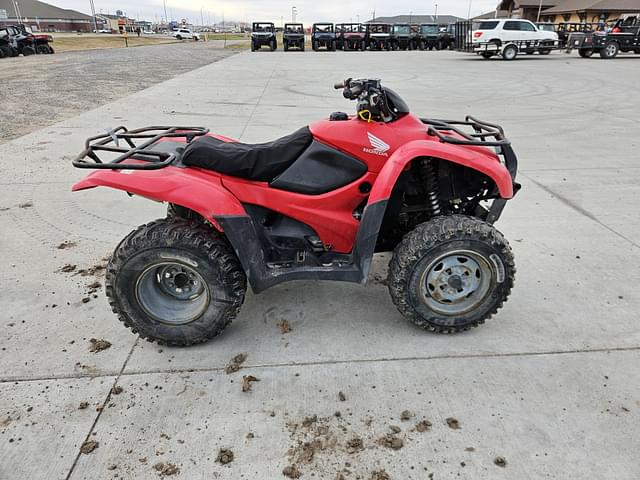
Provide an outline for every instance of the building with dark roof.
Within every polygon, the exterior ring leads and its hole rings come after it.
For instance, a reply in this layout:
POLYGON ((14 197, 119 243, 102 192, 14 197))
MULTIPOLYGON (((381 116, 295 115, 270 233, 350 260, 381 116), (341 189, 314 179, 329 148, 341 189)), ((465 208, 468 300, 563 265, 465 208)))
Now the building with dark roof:
POLYGON ((408 23, 412 24, 435 23, 444 26, 464 19, 456 16, 448 15, 396 15, 398 16, 386 17, 376 17, 374 22, 373 18, 364 23, 387 23, 391 24, 398 23, 408 23))
POLYGON ((558 4, 562 0, 500 0, 497 7, 498 17, 503 18, 520 18, 530 20, 534 22, 539 21, 543 22, 550 21, 545 16, 544 12, 545 10, 558 4))
POLYGON ((76 11, 57 7, 37 0, 0 0, 0 27, 7 25, 12 25, 22 23, 29 26, 35 31, 71 31, 88 32, 94 30, 94 24, 93 17, 76 11))
POLYGON ((556 22, 575 22, 604 23, 616 19, 623 14, 640 13, 640 0, 559 0, 556 5, 544 11, 544 15, 556 22))

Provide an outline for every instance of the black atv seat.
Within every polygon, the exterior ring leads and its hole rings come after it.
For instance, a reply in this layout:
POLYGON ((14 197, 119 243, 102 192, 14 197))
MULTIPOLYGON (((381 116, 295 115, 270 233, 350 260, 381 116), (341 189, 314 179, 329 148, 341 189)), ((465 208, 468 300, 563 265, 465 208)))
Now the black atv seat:
POLYGON ((311 143, 313 138, 307 126, 291 134, 268 143, 254 144, 247 144, 236 142, 226 142, 209 136, 201 137, 192 141, 185 149, 182 158, 182 164, 198 167, 249 180, 269 182, 289 167, 311 143))

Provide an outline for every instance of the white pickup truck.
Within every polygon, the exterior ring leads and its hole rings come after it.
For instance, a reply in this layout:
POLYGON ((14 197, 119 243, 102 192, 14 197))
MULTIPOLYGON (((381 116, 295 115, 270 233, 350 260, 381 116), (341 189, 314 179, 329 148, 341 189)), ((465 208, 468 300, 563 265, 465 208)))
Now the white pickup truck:
POLYGON ((557 32, 539 29, 532 21, 517 19, 489 19, 473 23, 471 34, 471 41, 475 52, 486 58, 490 58, 495 55, 501 55, 504 60, 513 60, 520 53, 532 54, 536 52, 542 55, 549 54, 553 48, 558 48, 558 37, 557 32))

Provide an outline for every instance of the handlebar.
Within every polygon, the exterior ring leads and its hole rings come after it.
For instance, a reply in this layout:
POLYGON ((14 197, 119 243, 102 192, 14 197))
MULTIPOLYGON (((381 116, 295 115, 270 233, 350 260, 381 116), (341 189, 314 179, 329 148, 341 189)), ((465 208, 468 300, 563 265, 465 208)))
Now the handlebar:
POLYGON ((370 116, 368 117, 377 121, 381 120, 386 122, 391 121, 396 117, 389 107, 387 102, 386 93, 379 79, 356 79, 348 78, 343 81, 333 85, 336 90, 343 89, 343 97, 349 100, 358 100, 358 105, 357 109, 358 113, 365 112, 370 116))

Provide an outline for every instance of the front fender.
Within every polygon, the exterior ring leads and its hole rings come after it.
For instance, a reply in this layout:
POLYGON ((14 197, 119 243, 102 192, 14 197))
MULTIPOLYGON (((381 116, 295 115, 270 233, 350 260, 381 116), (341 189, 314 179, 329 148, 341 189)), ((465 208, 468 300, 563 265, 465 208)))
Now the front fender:
POLYGON ((170 166, 155 170, 97 170, 82 180, 73 185, 72 192, 102 186, 113 188, 154 200, 173 203, 190 209, 198 213, 203 217, 215 224, 213 216, 247 216, 246 212, 240 203, 222 184, 220 177, 216 174, 193 168, 181 168, 170 166))
POLYGON ((413 159, 421 157, 432 157, 458 164, 478 171, 486 175, 494 181, 502 198, 509 199, 513 197, 513 180, 508 170, 500 161, 496 154, 485 147, 461 147, 457 145, 442 143, 429 140, 415 140, 404 145, 396 150, 382 168, 371 191, 368 204, 372 204, 389 198, 398 178, 401 173, 413 159))

